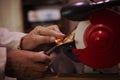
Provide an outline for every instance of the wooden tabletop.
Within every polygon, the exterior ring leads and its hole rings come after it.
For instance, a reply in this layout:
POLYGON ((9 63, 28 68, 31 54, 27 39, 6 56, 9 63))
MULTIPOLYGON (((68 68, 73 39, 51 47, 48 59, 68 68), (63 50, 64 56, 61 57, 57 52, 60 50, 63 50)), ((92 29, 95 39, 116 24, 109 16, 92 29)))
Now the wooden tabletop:
POLYGON ((115 73, 116 74, 48 74, 44 77, 36 80, 120 80, 120 75, 115 73))

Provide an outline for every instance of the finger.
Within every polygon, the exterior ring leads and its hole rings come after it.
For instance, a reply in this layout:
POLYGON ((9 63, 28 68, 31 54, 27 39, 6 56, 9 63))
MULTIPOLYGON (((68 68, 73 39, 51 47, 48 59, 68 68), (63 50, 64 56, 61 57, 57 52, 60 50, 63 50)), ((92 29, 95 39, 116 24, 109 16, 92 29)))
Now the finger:
POLYGON ((30 74, 30 79, 27 80, 37 80, 38 79, 39 80, 42 76, 43 78, 44 73, 42 72, 32 72, 34 73, 30 74), (34 79, 31 79, 32 78, 34 79))
POLYGON ((56 25, 51 25, 46 28, 48 28, 52 30, 54 30, 58 32, 60 32, 59 27, 56 25))
POLYGON ((66 35, 58 31, 51 29, 45 27, 37 26, 35 30, 34 31, 36 34, 41 35, 48 36, 52 36, 56 37, 61 38, 65 36, 66 35))
POLYGON ((28 67, 25 71, 22 77, 26 78, 24 79, 20 79, 23 80, 31 80, 31 78, 35 78, 34 79, 43 75, 43 72, 39 71, 40 70, 38 66, 37 68, 35 67, 28 67))
POLYGON ((43 31, 42 34, 43 35, 48 36, 52 36, 58 38, 62 38, 66 35, 62 33, 54 30, 48 29, 47 29, 43 31))
POLYGON ((41 52, 37 53, 34 55, 32 60, 35 62, 50 62, 50 57, 46 55, 42 50, 41 52))
POLYGON ((48 68, 49 67, 45 64, 39 63, 33 63, 33 64, 29 66, 29 68, 37 72, 43 72, 47 70, 48 68))
POLYGON ((33 41, 35 42, 32 44, 36 45, 39 44, 50 43, 55 41, 55 37, 46 36, 42 36, 36 35, 35 36, 33 41))
POLYGON ((52 60, 58 55, 56 53, 52 53, 50 56, 51 60, 52 60))

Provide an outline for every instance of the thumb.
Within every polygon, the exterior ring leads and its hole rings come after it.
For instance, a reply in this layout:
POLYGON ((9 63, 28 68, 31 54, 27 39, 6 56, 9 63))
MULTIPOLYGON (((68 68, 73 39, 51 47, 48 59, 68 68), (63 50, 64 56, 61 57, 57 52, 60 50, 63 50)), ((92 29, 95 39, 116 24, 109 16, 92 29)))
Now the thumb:
POLYGON ((44 51, 43 51, 36 53, 34 56, 33 61, 38 62, 50 62, 50 57, 45 54, 44 51))

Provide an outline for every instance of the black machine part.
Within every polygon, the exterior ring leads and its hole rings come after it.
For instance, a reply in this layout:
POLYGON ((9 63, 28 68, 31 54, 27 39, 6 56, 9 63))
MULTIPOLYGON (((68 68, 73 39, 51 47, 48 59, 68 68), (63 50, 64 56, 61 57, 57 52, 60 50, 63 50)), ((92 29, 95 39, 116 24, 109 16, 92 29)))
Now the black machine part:
POLYGON ((76 62, 80 62, 73 53, 73 51, 72 50, 76 48, 75 46, 75 42, 74 41, 69 43, 62 45, 64 46, 61 46, 62 51, 67 57, 76 62))
POLYGON ((101 0, 103 1, 96 1, 98 2, 92 1, 87 1, 77 2, 70 4, 69 4, 65 6, 61 9, 61 16, 66 18, 70 20, 77 21, 81 21, 89 19, 91 14, 95 13, 95 12, 105 8, 107 8, 115 6, 120 5, 120 0, 103 0, 105 1, 101 0))

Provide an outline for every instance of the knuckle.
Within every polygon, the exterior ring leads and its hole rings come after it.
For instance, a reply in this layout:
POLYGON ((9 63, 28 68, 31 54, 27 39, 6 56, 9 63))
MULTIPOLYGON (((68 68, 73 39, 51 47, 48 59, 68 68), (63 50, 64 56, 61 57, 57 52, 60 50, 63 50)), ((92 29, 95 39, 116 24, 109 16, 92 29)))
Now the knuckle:
POLYGON ((53 27, 58 28, 58 25, 53 25, 53 27))
POLYGON ((44 62, 48 60, 47 56, 43 56, 45 57, 42 57, 42 61, 44 62))
POLYGON ((46 54, 42 53, 39 54, 39 55, 41 59, 39 59, 43 62, 45 62, 49 60, 49 58, 46 54))
POLYGON ((58 28, 58 25, 56 25, 54 26, 58 28))
POLYGON ((38 30, 39 30, 40 26, 36 26, 35 29, 38 30))

